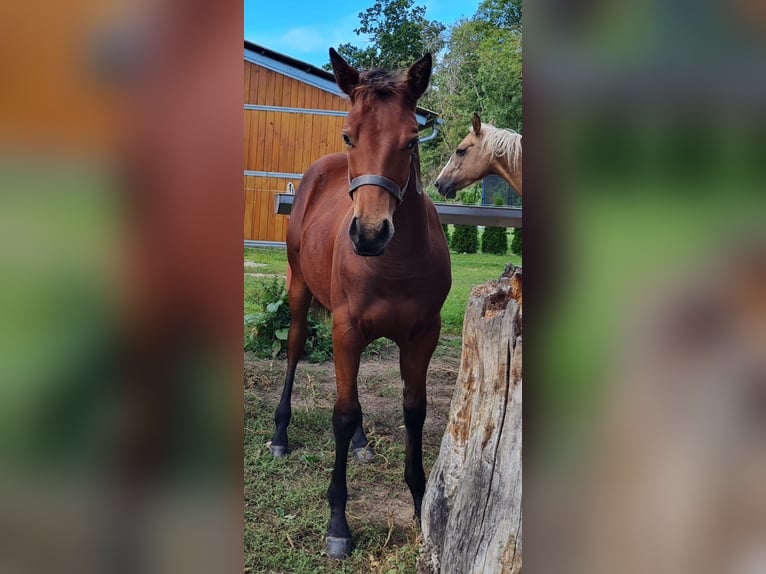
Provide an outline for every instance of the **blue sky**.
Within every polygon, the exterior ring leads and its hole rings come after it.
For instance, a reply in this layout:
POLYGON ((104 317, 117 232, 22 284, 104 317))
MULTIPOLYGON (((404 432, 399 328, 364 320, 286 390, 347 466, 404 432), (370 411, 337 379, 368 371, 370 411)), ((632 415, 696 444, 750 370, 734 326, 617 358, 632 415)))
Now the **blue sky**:
MULTIPOLYGON (((336 48, 341 43, 350 42, 358 45, 362 43, 362 38, 354 34, 353 30, 359 25, 358 14, 372 5, 375 0, 271 0, 244 0, 244 38, 273 50, 320 67, 329 61, 328 50, 331 46, 336 48)), ((415 5, 426 5, 426 17, 431 20, 437 20, 449 26, 462 17, 470 17, 475 13, 480 0, 416 0, 415 5)))

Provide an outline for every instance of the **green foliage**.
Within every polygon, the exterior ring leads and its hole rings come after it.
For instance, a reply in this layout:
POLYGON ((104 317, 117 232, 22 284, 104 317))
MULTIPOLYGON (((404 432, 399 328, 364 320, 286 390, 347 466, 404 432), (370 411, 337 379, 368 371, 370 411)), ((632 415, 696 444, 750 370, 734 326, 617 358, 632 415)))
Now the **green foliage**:
POLYGON ((456 201, 465 205, 475 205, 481 203, 481 184, 476 183, 460 191, 456 195, 456 201))
POLYGON ((449 246, 451 243, 451 239, 450 230, 448 224, 442 224, 442 228, 444 232, 447 243, 449 246))
POLYGON ((484 0, 479 6, 475 18, 478 20, 485 21, 489 25, 500 29, 513 30, 521 26, 522 18, 522 0, 484 0))
POLYGON ((484 253, 489 253, 502 255, 506 253, 508 249, 508 242, 507 229, 503 227, 487 227, 482 234, 481 243, 481 251, 484 253))
MULTIPOLYGON (((256 356, 266 358, 275 358, 285 355, 287 348, 287 340, 291 318, 288 302, 288 296, 283 279, 275 278, 264 284, 260 301, 258 301, 259 311, 244 316, 245 337, 243 349, 253 352, 256 356)), ((332 359, 332 346, 330 328, 327 323, 309 316, 307 321, 308 325, 308 335, 305 348, 306 359, 312 362, 319 362, 332 359)))
POLYGON ((477 253, 479 240, 478 233, 478 229, 476 226, 462 225, 455 225, 451 245, 452 250, 458 253, 477 253))
MULTIPOLYGON (((481 241, 481 251, 485 253, 490 253, 502 255, 506 253, 508 249, 508 238, 507 229, 503 227, 488 227, 483 230, 481 241)), ((501 206, 505 203, 502 194, 496 194, 493 198, 493 206, 501 206)))
POLYGON ((510 247, 512 253, 519 256, 522 256, 522 229, 518 228, 513 230, 513 235, 510 247))
POLYGON ((442 36, 445 26, 438 21, 430 21, 425 18, 426 6, 414 6, 414 0, 376 0, 372 6, 359 14, 360 26, 353 31, 367 38, 367 47, 359 47, 349 43, 340 44, 338 51, 350 64, 358 69, 377 67, 391 70, 406 69, 427 52, 438 53, 445 44, 442 36))
POLYGON ((457 21, 447 30, 445 48, 434 70, 431 88, 420 102, 422 106, 437 111, 444 122, 441 128, 442 136, 421 150, 422 171, 426 180, 433 180, 469 130, 472 113, 478 112, 483 121, 522 132, 522 101, 521 0, 484 0, 472 18, 457 21))
MULTIPOLYGON (((452 235, 450 245, 452 250, 458 253, 477 253, 479 245, 479 236, 477 226, 459 225, 455 225, 452 235)), ((481 189, 479 184, 475 184, 457 193, 457 201, 464 204, 476 204, 480 203, 481 197, 481 189)))

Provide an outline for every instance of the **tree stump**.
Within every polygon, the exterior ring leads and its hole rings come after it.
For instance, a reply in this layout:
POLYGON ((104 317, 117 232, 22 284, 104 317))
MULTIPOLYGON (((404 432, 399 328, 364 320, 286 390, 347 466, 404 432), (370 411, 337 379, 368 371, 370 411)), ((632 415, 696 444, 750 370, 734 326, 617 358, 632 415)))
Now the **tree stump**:
POLYGON ((431 472, 423 502, 422 517, 423 544, 418 561, 419 572, 430 574, 474 574, 517 573, 521 572, 522 382, 522 325, 521 268, 509 265, 499 279, 474 288, 468 301, 464 322, 461 364, 448 422, 437 460, 431 472))

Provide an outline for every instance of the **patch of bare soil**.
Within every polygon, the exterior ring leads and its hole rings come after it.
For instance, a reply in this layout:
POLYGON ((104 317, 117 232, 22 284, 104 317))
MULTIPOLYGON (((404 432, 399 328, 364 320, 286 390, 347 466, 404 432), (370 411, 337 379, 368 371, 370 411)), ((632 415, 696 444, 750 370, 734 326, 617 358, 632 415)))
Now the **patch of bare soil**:
MULTIPOLYGON (((392 463, 386 459, 392 444, 403 448, 405 436, 402 411, 402 381, 400 376, 398 347, 387 343, 377 355, 362 357, 358 382, 365 431, 377 455, 373 465, 384 465, 389 475, 394 463, 399 479, 395 483, 384 479, 365 482, 363 497, 349 478, 349 494, 348 513, 352 528, 358 517, 363 517, 367 522, 395 527, 398 532, 407 531, 416 535, 417 530, 413 518, 412 498, 403 479, 404 468, 399 461, 392 463)), ((430 363, 427 382, 428 410, 423 433, 423 450, 426 475, 438 454, 442 436, 446 427, 450 404, 459 369, 460 355, 459 337, 444 336, 430 363)), ((293 397, 293 410, 304 408, 332 408, 335 398, 335 376, 333 363, 312 364, 302 361, 297 369, 293 397)), ((258 388, 276 406, 282 389, 286 360, 273 360, 245 359, 244 383, 247 388, 258 388)), ((326 432, 331 435, 332 431, 329 427, 326 432)), ((359 464, 352 460, 349 464, 359 464)))

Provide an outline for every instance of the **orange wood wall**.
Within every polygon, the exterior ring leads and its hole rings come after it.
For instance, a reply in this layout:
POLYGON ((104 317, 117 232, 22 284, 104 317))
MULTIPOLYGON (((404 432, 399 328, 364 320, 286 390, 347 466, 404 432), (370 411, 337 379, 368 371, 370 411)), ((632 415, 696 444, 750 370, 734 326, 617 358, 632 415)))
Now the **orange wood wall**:
MULTIPOLYGON (((326 154, 344 150, 340 134, 345 117, 276 111, 250 110, 244 111, 244 170, 252 171, 302 174, 312 162, 326 154)), ((348 100, 252 63, 244 61, 244 103, 295 108, 348 111, 350 107, 348 100)), ((284 242, 288 217, 274 214, 275 193, 285 192, 289 181, 297 189, 300 179, 289 179, 278 177, 258 177, 244 175, 245 218, 244 223, 244 239, 284 242)))

